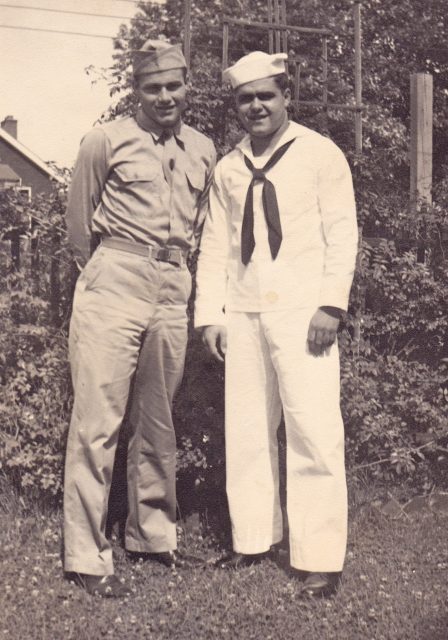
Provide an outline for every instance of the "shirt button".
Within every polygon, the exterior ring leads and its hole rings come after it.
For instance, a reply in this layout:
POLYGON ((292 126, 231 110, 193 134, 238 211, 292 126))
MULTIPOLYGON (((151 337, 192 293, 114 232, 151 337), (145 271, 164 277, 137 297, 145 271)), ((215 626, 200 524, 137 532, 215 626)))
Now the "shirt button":
POLYGON ((278 300, 278 295, 277 293, 273 291, 270 291, 265 295, 265 299, 268 303, 273 304, 277 302, 278 300))

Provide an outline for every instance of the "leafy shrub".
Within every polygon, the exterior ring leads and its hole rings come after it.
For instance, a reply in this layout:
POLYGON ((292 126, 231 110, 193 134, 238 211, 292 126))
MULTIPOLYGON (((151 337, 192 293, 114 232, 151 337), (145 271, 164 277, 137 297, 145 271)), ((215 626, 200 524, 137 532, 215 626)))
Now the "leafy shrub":
MULTIPOLYGON (((365 196, 363 216, 386 239, 362 244, 349 312, 341 334, 342 406, 347 432, 347 460, 350 469, 364 468, 374 477, 388 482, 405 481, 420 489, 446 482, 447 473, 448 416, 446 398, 443 393, 447 378, 448 299, 446 250, 443 233, 446 222, 444 199, 448 191, 440 188, 438 205, 410 223, 407 207, 386 195, 365 196), (425 240, 425 263, 418 262, 417 255, 423 236, 425 240)), ((63 236, 63 198, 60 194, 30 205, 37 217, 45 214, 47 222, 41 227, 41 255, 37 270, 24 259, 21 271, 11 271, 11 263, 2 256, 0 292, 0 377, 1 401, 0 469, 24 494, 52 499, 61 497, 63 459, 71 402, 71 389, 66 350, 67 328, 73 285, 70 257, 63 236), (54 228, 58 231, 59 295, 55 311, 50 279, 54 228)), ((191 330, 184 380, 175 402, 175 416, 178 439, 178 481, 180 501, 183 509, 211 503, 222 495, 224 487, 223 368, 208 358, 198 336, 191 330)), ((21 204, 22 209, 3 218, 3 233, 18 227, 24 232, 28 205, 21 204)), ((3 196, 0 205, 4 209, 8 204, 3 196)))
MULTIPOLYGON (((411 213, 402 196, 388 193, 364 194, 364 218, 381 237, 361 244, 349 311, 340 336, 342 393, 341 404, 346 427, 347 462, 349 469, 365 468, 370 476, 387 483, 406 482, 414 490, 427 490, 435 483, 446 486, 448 475, 448 405, 444 390, 448 377, 448 300, 446 248, 441 241, 447 220, 446 209, 439 204, 420 214, 411 213), (419 262, 419 250, 423 236, 425 241, 425 263, 419 262)), ((223 368, 206 360, 199 340, 194 338, 189 351, 184 382, 177 404, 182 443, 187 444, 179 453, 180 468, 190 476, 188 499, 196 495, 202 502, 211 489, 222 489, 224 473, 223 400, 223 368)))
POLYGON ((359 466, 369 468, 374 477, 391 482, 398 476, 402 479, 406 477, 420 487, 429 488, 434 481, 440 481, 448 469, 447 458, 438 456, 438 451, 448 439, 447 410, 442 388, 444 377, 441 371, 435 371, 427 364, 401 359, 397 356, 380 354, 372 351, 368 354, 361 354, 354 360, 344 355, 342 366, 342 407, 346 425, 348 465, 351 469, 359 466))
POLYGON ((21 234, 21 269, 17 272, 4 250, 2 255, 0 293, 0 424, 0 470, 19 490, 29 496, 52 499, 62 493, 62 466, 69 409, 71 402, 71 387, 67 362, 65 321, 68 317, 72 285, 71 278, 71 261, 65 242, 61 239, 63 228, 64 193, 56 190, 52 195, 38 198, 30 204, 12 192, 0 192, 0 209, 3 215, 0 221, 0 231, 3 239, 17 232, 21 234), (33 253, 29 243, 35 233, 37 220, 42 220, 39 229, 39 253, 33 253), (58 298, 54 298, 56 277, 58 298))
POLYGON ((431 209, 412 213, 399 194, 363 194, 367 201, 364 215, 371 233, 376 228, 383 239, 374 238, 362 244, 353 288, 350 312, 340 341, 342 349, 342 407, 346 423, 348 460, 351 467, 366 467, 375 477, 389 481, 407 478, 412 484, 428 489, 434 482, 446 484, 448 428, 448 407, 444 393, 448 377, 448 262, 445 257, 447 249, 443 233, 447 223, 447 210, 441 204, 445 190, 439 191, 440 201, 431 209))
POLYGON ((212 360, 206 353, 198 334, 192 333, 188 349, 184 379, 175 402, 175 423, 178 436, 178 456, 179 500, 183 511, 210 504, 224 489, 225 461, 224 438, 224 374, 223 367, 212 360))
POLYGON ((4 289, 0 297, 0 376, 1 392, 0 409, 1 413, 0 468, 12 481, 15 486, 29 495, 39 497, 60 495, 62 482, 61 469, 71 392, 66 357, 66 340, 63 333, 45 322, 48 312, 48 303, 30 294, 22 275, 12 274, 5 279, 4 289))

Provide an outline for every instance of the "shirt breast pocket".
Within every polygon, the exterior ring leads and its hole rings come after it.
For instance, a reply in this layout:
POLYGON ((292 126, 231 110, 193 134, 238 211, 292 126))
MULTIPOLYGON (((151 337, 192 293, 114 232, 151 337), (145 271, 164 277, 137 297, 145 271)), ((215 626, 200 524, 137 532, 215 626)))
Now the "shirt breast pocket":
POLYGON ((205 186, 205 182, 206 178, 204 170, 198 167, 191 167, 186 170, 187 181, 191 191, 196 193, 198 196, 204 190, 205 186))
POLYGON ((127 163, 115 167, 115 172, 121 184, 121 189, 129 191, 139 191, 142 189, 157 193, 160 189, 161 172, 157 166, 149 164, 148 165, 127 163))
POLYGON ((196 227, 202 225, 206 210, 204 205, 208 196, 204 192, 206 180, 206 177, 204 169, 197 167, 186 168, 186 174, 187 182, 192 198, 192 206, 184 209, 183 213, 186 223, 190 225, 194 223, 196 227))

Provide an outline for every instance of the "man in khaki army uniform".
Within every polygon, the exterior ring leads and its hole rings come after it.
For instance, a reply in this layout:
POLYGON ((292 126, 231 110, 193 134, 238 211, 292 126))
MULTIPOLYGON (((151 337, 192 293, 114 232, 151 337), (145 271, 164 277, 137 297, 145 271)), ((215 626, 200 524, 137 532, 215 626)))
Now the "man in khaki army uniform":
POLYGON ((186 63, 180 48, 161 41, 148 41, 133 57, 134 89, 140 105, 136 114, 94 128, 83 139, 74 171, 67 208, 68 236, 81 271, 76 288, 70 330, 70 360, 74 390, 74 403, 67 448, 64 505, 65 567, 88 592, 106 596, 127 596, 131 591, 114 576, 111 546, 105 535, 108 500, 117 439, 127 409, 131 432, 127 461, 129 509, 125 535, 126 549, 173 567, 182 563, 176 550, 176 495, 175 491, 176 441, 172 418, 172 399, 182 378, 187 337, 187 303, 191 290, 191 277, 187 265, 188 253, 195 249, 206 211, 208 186, 215 161, 213 142, 181 121, 186 95, 186 63), (99 240, 99 245, 91 256, 92 241, 99 240))

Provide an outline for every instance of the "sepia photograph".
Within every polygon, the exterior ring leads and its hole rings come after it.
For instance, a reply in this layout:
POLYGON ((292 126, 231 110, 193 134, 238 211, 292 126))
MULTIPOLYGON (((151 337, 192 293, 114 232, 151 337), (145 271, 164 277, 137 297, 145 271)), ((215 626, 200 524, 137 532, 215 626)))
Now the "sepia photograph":
POLYGON ((0 6, 0 639, 33 640, 446 640, 448 633, 448 7, 444 0, 12 0, 0 6))

